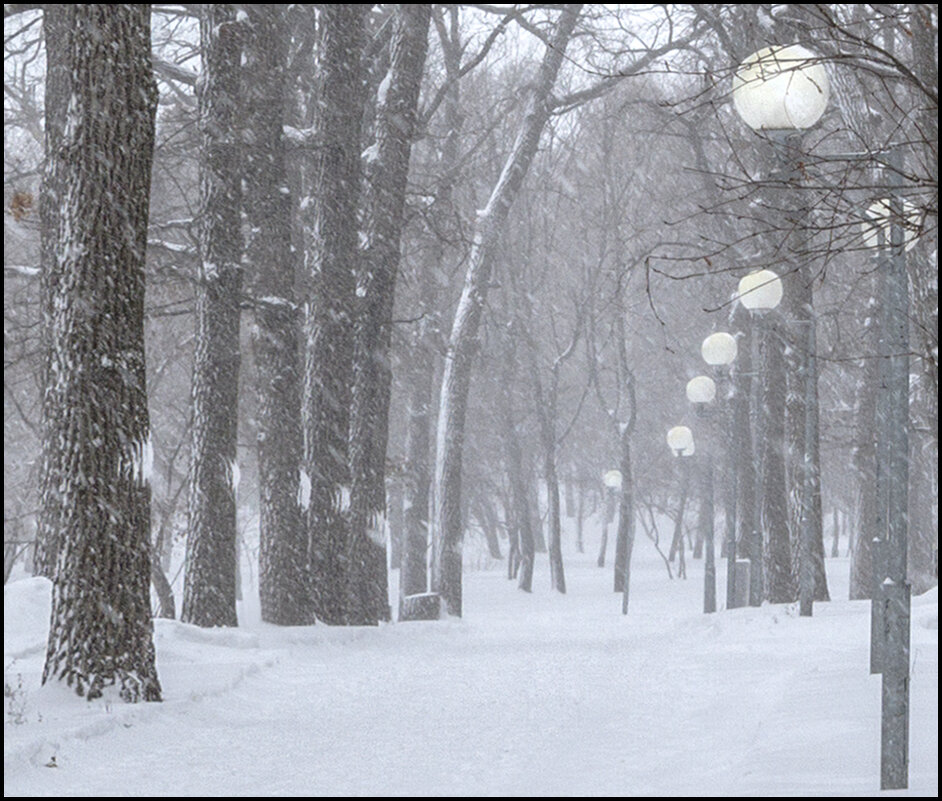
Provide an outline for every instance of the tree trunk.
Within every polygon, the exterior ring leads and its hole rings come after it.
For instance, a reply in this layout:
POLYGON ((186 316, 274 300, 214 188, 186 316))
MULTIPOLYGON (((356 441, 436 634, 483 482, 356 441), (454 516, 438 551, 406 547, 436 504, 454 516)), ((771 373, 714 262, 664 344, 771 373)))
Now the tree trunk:
POLYGON ((309 165, 306 206, 307 228, 304 321, 305 348, 303 398, 304 462, 303 484, 311 486, 305 504, 314 611, 318 619, 329 624, 344 624, 347 573, 348 519, 351 480, 348 458, 348 443, 353 377, 352 369, 358 235, 357 217, 360 186, 361 119, 363 112, 365 74, 360 66, 369 7, 349 5, 326 5, 321 8, 319 27, 318 85, 313 102, 314 145, 307 154, 309 165))
POLYGON ((508 538, 507 575, 508 581, 517 578, 520 565, 520 543, 519 530, 516 523, 514 511, 510 499, 510 492, 502 498, 504 509, 505 522, 508 538))
POLYGON ((839 513, 838 508, 835 506, 832 512, 832 538, 831 557, 836 559, 839 555, 840 525, 839 513))
POLYGON ((519 544, 518 588, 526 592, 532 592, 532 582, 535 554, 529 506, 526 488, 523 476, 523 460, 510 392, 512 369, 514 356, 512 348, 505 353, 503 391, 500 395, 503 404, 502 415, 507 475, 510 492, 510 502, 513 529, 517 532, 519 544))
POLYGON ((546 553, 548 549, 544 533, 542 516, 540 507, 539 478, 534 474, 538 468, 534 465, 528 469, 528 478, 525 482, 528 498, 528 506, 531 517, 531 529, 536 553, 546 553))
POLYGON ((150 5, 75 5, 68 54, 71 88, 68 120, 53 168, 61 190, 54 279, 44 286, 54 293, 41 307, 54 310, 51 328, 52 349, 46 375, 54 389, 44 430, 59 458, 57 517, 51 533, 59 547, 43 682, 62 680, 90 699, 101 696, 106 687, 115 686, 124 701, 160 700, 161 692, 156 670, 149 591, 151 569, 150 506, 151 443, 147 405, 144 353, 144 271, 157 92, 151 68, 150 5))
POLYGON ((478 329, 490 279, 494 253, 504 224, 538 147, 541 133, 549 117, 549 97, 581 9, 580 5, 567 5, 563 9, 535 80, 530 87, 520 129, 500 177, 485 207, 477 216, 464 287, 456 312, 450 337, 442 382, 436 440, 435 470, 433 479, 432 552, 432 587, 443 595, 448 614, 461 616, 461 462, 465 431, 465 422, 473 359, 477 349, 478 329))
POLYGON ((738 333, 744 332, 750 347, 740 347, 734 367, 734 385, 732 401, 733 457, 736 461, 736 551, 738 557, 749 559, 751 566, 750 573, 749 604, 756 606, 761 605, 761 542, 759 512, 756 491, 757 460, 752 429, 759 421, 757 416, 761 413, 753 402, 755 382, 753 378, 756 367, 753 357, 755 339, 758 335, 757 329, 746 310, 737 303, 731 319, 732 326, 738 333))
POLYGON ((259 556, 259 586, 262 620, 279 625, 306 625, 314 622, 309 596, 306 547, 300 507, 310 489, 300 484, 299 470, 301 450, 298 314, 295 291, 297 264, 291 241, 292 200, 289 192, 282 129, 287 113, 287 26, 282 5, 250 5, 246 7, 245 73, 245 169, 246 264, 251 276, 255 301, 253 344, 256 377, 260 547, 259 556))
POLYGON ((584 525, 584 507, 585 493, 583 483, 577 481, 576 492, 575 510, 576 522, 576 549, 578 553, 584 553, 583 531, 584 525))
POLYGON ((46 54, 44 148, 44 159, 40 192, 41 295, 43 299, 42 307, 41 342, 44 375, 41 422, 42 460, 40 495, 43 500, 43 509, 39 516, 34 564, 35 574, 54 579, 63 510, 57 489, 64 467, 61 463, 62 450, 56 447, 53 435, 54 416, 61 407, 62 400, 54 395, 58 388, 51 380, 48 371, 55 342, 53 336, 55 311, 51 305, 57 293, 55 282, 61 273, 56 263, 57 233, 61 204, 59 168, 63 165, 57 153, 62 146, 69 100, 70 84, 70 36, 74 22, 74 5, 50 4, 43 8, 43 32, 46 54))
POLYGON ((683 524, 688 492, 689 478, 687 466, 685 460, 690 457, 679 456, 678 459, 681 472, 681 492, 675 524, 671 547, 669 553, 669 562, 679 556, 678 577, 686 577, 684 558, 683 524))
POLYGON ((378 93, 375 123, 375 140, 368 152, 364 190, 364 242, 356 289, 358 302, 354 334, 353 383, 349 444, 352 477, 347 585, 347 623, 364 625, 390 619, 385 540, 383 525, 385 510, 385 463, 388 433, 388 417, 392 376, 389 361, 394 294, 398 275, 406 186, 420 87, 425 62, 431 6, 427 4, 402 4, 397 7, 390 45, 390 67, 378 93))
POLYGON ((241 181, 237 118, 240 96, 239 78, 242 52, 232 5, 206 4, 201 6, 202 73, 198 88, 200 147, 199 276, 196 288, 196 348, 194 360, 192 448, 183 606, 180 621, 206 627, 237 626, 235 573, 236 549, 236 458, 240 348, 241 253, 241 181))
POLYGON ((615 502, 613 489, 606 487, 604 490, 604 499, 602 505, 602 514, 603 518, 602 527, 602 531, 599 554, 597 558, 597 566, 601 568, 605 566, 606 555, 609 527, 614 518, 614 508, 615 502))
POLYGON ((503 559, 500 548, 496 516, 489 500, 479 494, 475 499, 476 515, 483 531, 490 556, 495 559, 503 559))
MULTIPOLYGON (((849 596, 851 600, 871 599, 875 587, 873 542, 879 537, 880 493, 877 484, 876 418, 878 393, 872 388, 881 386, 881 358, 870 358, 863 362, 863 375, 856 386, 856 427, 853 454, 854 474, 857 480, 856 513, 856 533, 850 573, 849 596)), ((879 353, 879 325, 880 313, 877 298, 871 297, 868 316, 861 339, 864 352, 879 353)))
POLYGON ((618 539, 624 542, 623 555, 620 562, 616 559, 615 571, 616 581, 620 581, 621 586, 616 589, 622 592, 622 613, 627 615, 630 584, 630 567, 634 541, 635 527, 635 506, 630 441, 634 426, 634 412, 631 413, 632 423, 623 427, 620 438, 620 471, 622 475, 622 482, 619 500, 619 516, 618 539))
POLYGON ((543 477, 547 494, 547 527, 549 534, 549 556, 551 588, 565 595, 566 588, 561 546, 560 495, 556 463, 556 437, 555 428, 557 383, 558 379, 555 366, 548 393, 544 398, 542 382, 539 376, 535 343, 528 338, 528 352, 535 411, 538 419, 543 460, 543 477))
POLYGON ((428 509, 430 477, 429 473, 430 417, 434 377, 434 363, 425 327, 421 325, 416 337, 415 350, 417 356, 409 397, 406 450, 407 477, 404 489, 404 536, 402 562, 400 573, 400 605, 402 597, 427 592, 428 509))
POLYGON ((404 490, 401 478, 397 476, 390 481, 387 499, 386 517, 389 536, 389 563, 391 569, 401 569, 404 534, 404 490))
POLYGON ((797 589, 788 520, 784 450, 785 434, 785 366, 783 350, 778 340, 777 321, 769 319, 760 322, 760 364, 765 373, 761 388, 761 407, 765 423, 762 437, 757 437, 763 449, 761 462, 762 510, 761 516, 764 532, 764 597, 773 603, 789 603, 797 600, 797 589))

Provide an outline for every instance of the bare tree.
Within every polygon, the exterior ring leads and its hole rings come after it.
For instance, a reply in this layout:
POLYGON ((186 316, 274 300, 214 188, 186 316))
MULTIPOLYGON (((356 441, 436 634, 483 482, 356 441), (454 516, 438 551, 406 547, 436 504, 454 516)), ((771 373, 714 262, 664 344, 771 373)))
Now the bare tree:
POLYGON ((461 616, 461 540, 463 531, 461 519, 461 458, 473 356, 495 249, 504 223, 536 152, 542 131, 550 115, 549 98, 581 10, 581 5, 568 5, 563 8, 535 79, 530 85, 526 107, 515 143, 505 162, 503 171, 476 223, 464 288, 453 323, 442 381, 438 422, 432 510, 432 588, 441 594, 449 614, 461 616))

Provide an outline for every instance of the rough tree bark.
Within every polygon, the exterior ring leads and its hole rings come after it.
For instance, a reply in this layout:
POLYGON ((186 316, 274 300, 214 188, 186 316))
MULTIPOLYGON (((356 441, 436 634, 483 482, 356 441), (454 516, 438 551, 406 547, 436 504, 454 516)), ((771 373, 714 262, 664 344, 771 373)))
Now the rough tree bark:
POLYGON ((55 156, 60 199, 54 279, 43 286, 53 294, 42 306, 53 309, 51 350, 46 375, 55 388, 43 432, 59 456, 58 487, 44 483, 47 493, 58 492, 55 539, 59 547, 43 682, 62 680, 90 699, 112 685, 126 701, 160 700, 161 692, 156 670, 149 593, 151 566, 150 517, 151 446, 144 363, 144 270, 157 96, 150 58, 150 5, 87 4, 74 6, 68 53, 71 86, 68 120, 55 156))
MULTIPOLYGON (((48 371, 53 345, 53 324, 54 310, 51 304, 56 295, 55 282, 60 273, 56 266, 57 230, 61 199, 57 172, 60 162, 55 156, 62 143, 69 100, 70 82, 69 68, 70 36, 74 22, 74 5, 49 4, 43 10, 43 32, 46 54, 46 74, 44 92, 44 160, 40 192, 41 294, 44 301, 42 308, 41 345, 43 352, 43 369, 48 371)), ((57 387, 46 374, 43 381, 42 442, 41 496, 44 500, 38 523, 36 553, 34 562, 36 575, 54 578, 58 547, 57 537, 61 529, 60 516, 60 495, 56 492, 62 467, 60 460, 62 454, 54 445, 54 437, 45 431, 45 426, 54 421, 54 415, 63 401, 54 397, 57 387)))
POLYGON ((319 620, 333 625, 345 622, 345 593, 348 529, 345 517, 350 504, 350 473, 348 463, 348 435, 350 422, 357 245, 357 213, 360 190, 360 149, 365 77, 361 62, 369 7, 349 5, 323 5, 319 22, 319 74, 313 109, 313 146, 307 154, 308 166, 306 209, 308 239, 305 247, 304 296, 304 334, 305 346, 302 415, 304 435, 303 482, 308 489, 304 504, 310 561, 314 612, 319 620))
POLYGON ((207 627, 237 625, 236 600, 236 458, 240 354, 241 236, 241 183, 237 117, 239 112, 241 48, 234 5, 206 4, 200 7, 202 70, 197 89, 200 138, 199 274, 196 289, 196 344, 192 386, 193 408, 190 483, 183 606, 180 621, 207 627))
POLYGON ((255 305, 253 335, 253 350, 256 370, 257 426, 259 473, 259 521, 260 529, 259 584, 262 620, 281 625, 302 625, 314 623, 308 584, 306 539, 303 531, 300 505, 304 499, 299 474, 301 451, 299 350, 298 319, 295 284, 297 262, 292 250, 291 235, 292 200, 289 190, 282 127, 287 114, 287 24, 283 5, 247 5, 246 9, 244 81, 243 140, 245 186, 244 207, 248 233, 245 245, 245 263, 251 277, 255 305))
POLYGON ((385 508, 385 466, 391 381, 389 358, 394 294, 398 273, 406 187, 420 89, 426 54, 431 5, 425 4, 400 4, 396 9, 390 44, 390 69, 379 88, 374 122, 375 140, 367 152, 363 204, 364 243, 357 275, 357 306, 354 331, 353 391, 350 418, 349 452, 351 475, 350 530, 347 558, 347 623, 356 625, 371 624, 390 619, 384 526, 385 508))

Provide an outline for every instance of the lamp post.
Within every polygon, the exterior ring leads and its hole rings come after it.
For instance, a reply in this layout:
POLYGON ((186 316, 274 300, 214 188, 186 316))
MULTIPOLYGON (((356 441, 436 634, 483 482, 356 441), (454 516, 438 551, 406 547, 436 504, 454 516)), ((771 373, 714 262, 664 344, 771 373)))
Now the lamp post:
POLYGON ((734 105, 742 118, 753 129, 765 131, 775 145, 782 181, 788 188, 791 201, 784 204, 796 241, 791 249, 793 262, 787 271, 792 316, 805 325, 805 330, 798 333, 791 349, 802 385, 801 400, 789 404, 789 419, 795 421, 794 435, 795 449, 801 448, 802 481, 799 547, 799 585, 800 615, 812 615, 815 581, 813 552, 815 532, 820 533, 820 484, 817 403, 816 337, 814 321, 810 269, 805 257, 808 210, 801 204, 799 190, 801 176, 802 130, 814 126, 826 110, 829 96, 829 84, 826 71, 812 52, 799 45, 767 47, 748 57, 738 69, 733 80, 734 105))
POLYGON ((781 303, 784 291, 778 275, 770 270, 760 270, 744 276, 738 284, 738 300, 750 313, 753 323, 753 369, 764 378, 758 389, 759 401, 755 406, 755 444, 759 465, 759 488, 749 552, 751 562, 749 603, 753 606, 760 606, 767 590, 771 601, 789 600, 788 582, 791 574, 791 558, 787 519, 785 477, 782 444, 784 440, 784 362, 781 348, 772 346, 768 332, 769 326, 768 314, 781 303), (765 586, 766 560, 769 566, 769 588, 765 586))
MULTIPOLYGON (((905 214, 900 193, 903 166, 899 147, 891 147, 882 159, 891 193, 886 216, 890 218, 889 257, 884 260, 884 334, 880 355, 885 367, 884 411, 879 421, 878 473, 886 478, 885 539, 879 550, 885 578, 874 602, 881 610, 883 653, 878 662, 882 670, 881 789, 903 789, 908 785, 908 710, 910 590, 906 575, 908 483, 909 366, 908 361, 908 283, 903 225, 905 214)), ((786 138, 786 156, 793 158, 800 152, 800 130, 814 125, 826 109, 829 91, 826 72, 810 52, 799 46, 764 48, 746 59, 733 78, 734 105, 749 127, 768 131, 772 140, 786 138)), ((818 481, 816 407, 815 342, 809 275, 797 285, 807 291, 797 308, 808 323, 804 365, 805 405, 804 492, 802 502, 802 554, 809 555, 806 533, 814 523, 810 520, 818 481)), ((807 577, 802 569, 802 614, 810 613, 810 603, 806 612, 807 577)), ((804 236, 806 211, 799 208, 795 228, 804 236)), ((798 164, 793 160, 788 174, 797 184, 798 164)), ((802 263, 796 273, 801 276, 802 263)))
POLYGON ((603 526, 601 546, 597 561, 598 567, 604 567, 608 535, 608 526, 614 516, 615 493, 622 487, 622 473, 616 469, 611 469, 603 473, 603 485, 605 489, 603 504, 603 526))
POLYGON ((873 223, 865 228, 864 244, 877 245, 883 300, 880 346, 882 384, 886 388, 878 408, 878 489, 880 507, 874 565, 875 593, 872 600, 871 667, 882 674, 881 789, 902 789, 908 786, 908 764, 910 621, 911 588, 907 578, 908 520, 908 402, 909 384, 908 279, 904 252, 914 244, 912 232, 903 227, 913 216, 899 196, 902 167, 899 149, 889 151, 886 167, 886 178, 893 191, 891 198, 873 204, 867 212, 873 223))
MULTIPOLYGON (((712 435, 709 439, 707 452, 700 457, 701 466, 700 475, 700 527, 705 546, 704 599, 704 613, 716 612, 716 577, 714 543, 714 516, 713 467, 712 446, 715 439, 712 435)), ((686 387, 686 394, 689 401, 694 404, 699 417, 706 416, 706 406, 716 400, 716 385, 712 378, 702 375, 689 380, 686 387)))
MULTIPOLYGON (((719 391, 720 400, 724 405, 722 411, 724 418, 726 448, 725 449, 725 487, 724 506, 726 530, 725 535, 727 566, 727 609, 735 608, 737 604, 736 583, 736 497, 738 481, 738 467, 737 460, 740 454, 728 444, 734 439, 735 435, 732 408, 725 391, 719 391)), ((726 332, 717 332, 705 338, 701 346, 701 353, 705 362, 714 369, 723 384, 738 353, 736 338, 726 332)))
MULTIPOLYGON (((677 548, 679 555, 678 577, 686 577, 686 572, 684 564, 683 531, 683 519, 688 489, 689 476, 685 464, 681 469, 681 496, 672 544, 672 552, 677 548)), ((691 430, 685 426, 674 426, 667 433, 667 442, 673 454, 678 458, 694 456, 695 446, 691 430)))

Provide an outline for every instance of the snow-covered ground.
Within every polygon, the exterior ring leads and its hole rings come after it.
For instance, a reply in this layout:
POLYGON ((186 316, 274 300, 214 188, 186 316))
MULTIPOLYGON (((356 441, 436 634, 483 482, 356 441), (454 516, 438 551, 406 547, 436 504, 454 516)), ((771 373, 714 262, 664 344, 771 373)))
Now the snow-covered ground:
MULTIPOLYGON (((260 624, 254 603, 241 608, 242 629, 206 631, 167 620, 156 623, 159 670, 166 698, 162 704, 88 703, 60 687, 39 688, 48 614, 48 582, 21 578, 4 592, 6 701, 4 795, 805 795, 878 795, 879 781, 880 678, 868 674, 869 603, 840 601, 816 605, 813 619, 801 619, 792 607, 768 606, 702 615, 702 563, 688 561, 690 578, 670 581, 655 550, 642 535, 635 549, 630 615, 623 618, 609 568, 598 570, 591 555, 567 555, 568 595, 551 594, 545 556, 540 554, 533 595, 524 595, 497 569, 465 574, 465 619, 340 630, 321 626, 286 629, 260 624)), ((938 796, 938 603, 935 589, 913 602, 909 796, 938 796)), ((846 598, 848 563, 843 558, 828 560, 832 595, 846 598)), ((719 565, 719 595, 722 604, 725 569, 719 565)))

